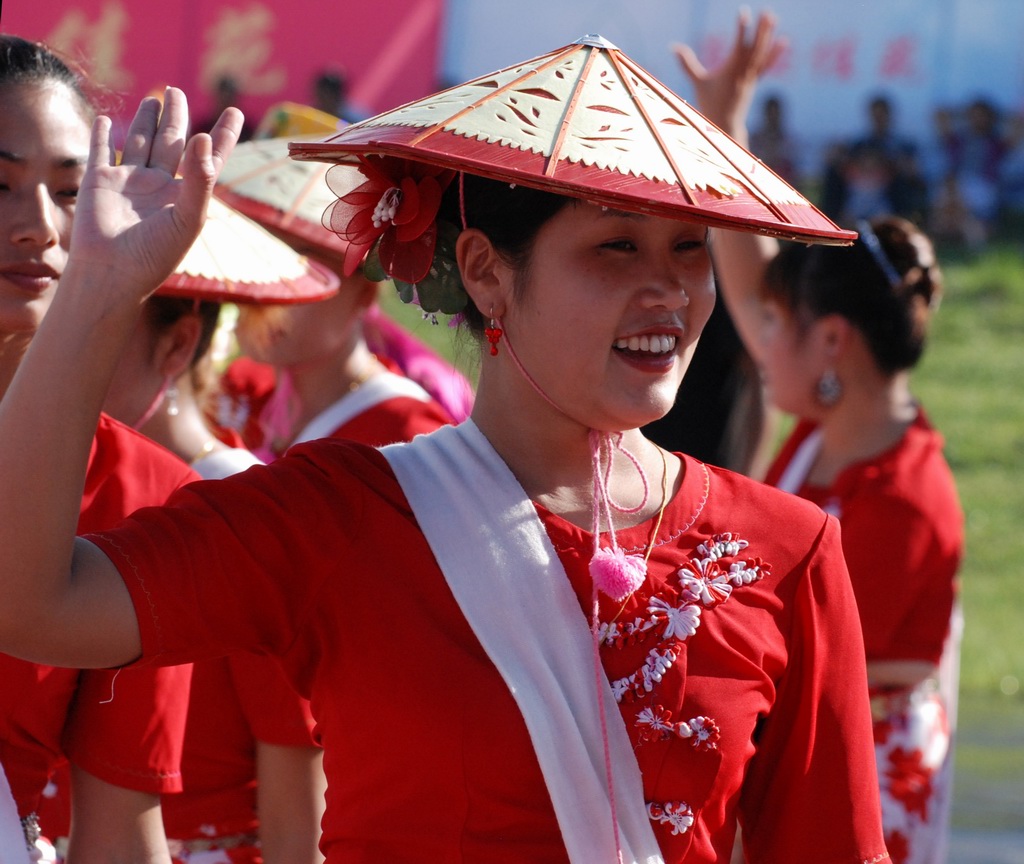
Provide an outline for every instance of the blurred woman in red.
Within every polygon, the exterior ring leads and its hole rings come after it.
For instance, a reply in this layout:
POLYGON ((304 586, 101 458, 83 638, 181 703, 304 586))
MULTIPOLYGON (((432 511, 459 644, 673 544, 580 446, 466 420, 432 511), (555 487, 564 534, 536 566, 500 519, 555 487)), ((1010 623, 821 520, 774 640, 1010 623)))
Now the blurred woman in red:
MULTIPOLYGON (((858 223, 859 239, 851 248, 812 248, 734 232, 716 232, 714 255, 719 285, 747 348, 760 365, 770 401, 800 420, 767 473, 766 482, 812 501, 841 520, 843 549, 857 598, 865 643, 886 843, 896 864, 931 864, 945 859, 950 804, 955 685, 958 645, 957 573, 963 552, 963 516, 941 439, 910 389, 910 372, 922 355, 930 319, 942 294, 942 278, 930 240, 906 219, 889 217, 858 223)), ((751 36, 746 15, 740 18, 735 48, 719 69, 709 74, 688 47, 678 52, 707 116, 743 144, 746 140, 745 117, 759 75, 770 66, 778 49, 772 16, 762 15, 751 36)))

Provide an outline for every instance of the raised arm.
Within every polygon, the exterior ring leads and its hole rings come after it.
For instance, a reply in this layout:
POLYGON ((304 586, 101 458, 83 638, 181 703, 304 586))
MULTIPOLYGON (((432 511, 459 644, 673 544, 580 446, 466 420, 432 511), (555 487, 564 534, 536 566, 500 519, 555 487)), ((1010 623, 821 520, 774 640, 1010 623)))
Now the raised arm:
POLYGON ((242 114, 228 109, 210 135, 197 135, 186 142, 188 108, 182 91, 168 89, 162 111, 158 99, 144 99, 130 127, 121 164, 114 167, 109 118, 100 117, 94 122, 88 166, 78 196, 68 262, 53 302, 0 406, 0 650, 32 660, 70 666, 114 666, 131 660, 140 653, 139 635, 128 593, 112 564, 94 546, 74 539, 89 452, 101 406, 117 360, 142 302, 171 272, 200 231, 217 173, 237 140, 242 114))
MULTIPOLYGON (((736 37, 731 53, 721 66, 713 71, 706 70, 688 45, 676 45, 675 52, 681 66, 693 84, 699 108, 706 116, 743 146, 748 146, 747 117, 759 77, 773 64, 785 46, 783 42, 775 38, 775 17, 763 12, 751 30, 749 12, 743 11, 738 17, 736 37)), ((747 349, 756 361, 760 356, 760 333, 762 314, 759 287, 766 265, 778 253, 778 243, 774 239, 746 232, 715 230, 712 251, 719 286, 737 329, 747 349)))

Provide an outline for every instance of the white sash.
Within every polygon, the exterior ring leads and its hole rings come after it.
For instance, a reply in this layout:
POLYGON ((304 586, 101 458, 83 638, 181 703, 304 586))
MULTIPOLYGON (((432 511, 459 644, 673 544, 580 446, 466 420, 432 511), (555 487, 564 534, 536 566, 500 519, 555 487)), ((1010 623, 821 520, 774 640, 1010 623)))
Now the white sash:
POLYGON ((822 433, 820 429, 815 429, 800 444, 776 484, 776 488, 794 494, 798 494, 806 479, 821 448, 822 440, 822 433))
POLYGON ((623 860, 628 864, 664 864, 645 806, 640 772, 615 699, 604 677, 598 694, 591 630, 537 513, 522 487, 479 429, 469 419, 457 427, 444 427, 409 443, 382 447, 454 596, 474 632, 511 691, 528 728, 572 864, 611 864, 616 858, 598 704, 601 699, 607 723, 623 860))
POLYGON ((390 399, 400 397, 410 397, 425 402, 430 401, 430 396, 420 385, 408 378, 389 372, 384 372, 369 379, 354 391, 346 395, 313 418, 295 437, 293 444, 329 436, 342 425, 372 407, 390 399))
POLYGON ((25 837, 18 815, 17 809, 5 773, 0 765, 0 864, 28 864, 29 858, 25 837))

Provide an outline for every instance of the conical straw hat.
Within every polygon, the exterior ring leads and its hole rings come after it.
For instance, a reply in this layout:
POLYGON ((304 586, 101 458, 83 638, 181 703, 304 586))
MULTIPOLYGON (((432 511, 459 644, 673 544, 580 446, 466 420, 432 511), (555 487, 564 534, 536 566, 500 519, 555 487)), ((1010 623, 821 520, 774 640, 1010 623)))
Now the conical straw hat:
POLYGON ((163 296, 180 296, 215 302, 260 303, 295 303, 322 300, 337 293, 340 281, 335 274, 298 253, 250 219, 214 198, 210 203, 207 218, 201 233, 175 271, 161 286, 156 293, 163 296))
POLYGON ((609 42, 598 36, 589 36, 559 50, 479 78, 348 127, 318 142, 295 141, 289 149, 297 159, 357 163, 360 156, 377 155, 399 157, 582 198, 612 207, 811 242, 849 244, 857 234, 840 229, 791 186, 609 42))
POLYGON ((349 243, 322 225, 324 211, 337 200, 324 179, 330 165, 317 162, 300 162, 289 157, 288 142, 284 137, 245 141, 237 145, 221 171, 215 191, 216 196, 260 224, 271 228, 305 245, 344 255, 349 243))

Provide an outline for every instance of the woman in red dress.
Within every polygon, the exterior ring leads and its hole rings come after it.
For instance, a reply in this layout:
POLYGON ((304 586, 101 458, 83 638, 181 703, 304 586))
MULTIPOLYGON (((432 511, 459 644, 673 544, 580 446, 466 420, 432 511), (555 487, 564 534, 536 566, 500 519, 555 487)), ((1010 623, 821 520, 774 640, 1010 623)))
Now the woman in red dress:
POLYGON ((363 190, 332 210, 353 248, 345 269, 380 266, 429 309, 463 311, 482 348, 480 384, 471 420, 381 450, 327 438, 299 445, 271 465, 186 490, 176 502, 72 545, 65 503, 83 457, 84 437, 141 298, 158 285, 199 229, 205 199, 239 129, 234 113, 185 147, 183 94, 170 90, 162 114, 145 102, 133 124, 123 168, 106 168, 105 122, 99 121, 70 267, 48 320, 47 338, 15 384, 75 393, 82 416, 64 425, 20 387, 0 408, 0 489, 25 488, 19 507, 0 493, 0 645, 72 663, 172 662, 244 649, 276 654, 299 691, 309 694, 324 746, 328 791, 321 846, 329 862, 718 862, 728 854, 739 820, 754 861, 884 862, 862 643, 835 520, 804 501, 650 444, 638 428, 668 410, 713 303, 708 223, 836 242, 846 237, 800 198, 783 220, 733 167, 741 153, 724 137, 693 134, 705 121, 602 38, 590 38, 347 130, 324 146, 363 190), (474 173, 453 167, 420 124, 443 109, 454 128, 432 127, 451 148, 472 150, 474 173), (370 142, 378 135, 410 136, 395 159, 370 142), (30 442, 59 452, 56 464, 29 460, 30 442), (22 622, 44 613, 51 626, 41 635, 22 622), (709 139, 733 158, 713 156, 709 139), (663 118, 653 131, 640 116, 663 118), (115 280, 103 262, 120 262, 115 280))
MULTIPOLYGON (((182 790, 163 797, 161 804, 172 864, 195 862, 214 864, 309 864, 324 860, 318 850, 325 784, 321 750, 315 743, 309 702, 294 691, 273 658, 239 653, 194 663, 181 767, 182 790)), ((178 268, 175 282, 147 300, 111 383, 104 406, 109 414, 133 426, 190 465, 204 479, 224 478, 261 462, 250 450, 222 443, 208 423, 202 397, 213 382, 212 351, 222 300, 229 289, 234 302, 265 300, 290 303, 319 300, 337 289, 337 281, 325 273, 309 279, 286 278, 275 284, 268 268, 261 283, 251 286, 235 274, 230 285, 196 276, 185 265, 178 268)), ((280 256, 297 258, 281 243, 280 256)), ((277 242, 264 233, 263 244, 277 242)))
MULTIPOLYGON (((963 552, 963 516, 941 438, 912 394, 909 373, 922 355, 929 321, 941 297, 942 278, 930 240, 907 220, 891 217, 858 224, 860 237, 851 249, 780 245, 768 238, 722 232, 715 238, 715 260, 720 288, 748 348, 759 363, 771 402, 800 419, 767 474, 766 482, 814 502, 841 521, 843 548, 858 603, 865 644, 886 841, 893 860, 899 864, 929 864, 945 860, 949 818, 959 621, 956 577, 963 552)), ((742 143, 746 138, 745 117, 759 73, 770 67, 776 48, 773 18, 763 15, 750 39, 743 18, 734 51, 718 71, 709 75, 687 48, 679 52, 708 116, 742 143)))
POLYGON ((367 278, 361 270, 345 275, 344 262, 349 243, 321 224, 322 213, 335 200, 324 180, 325 165, 290 160, 285 140, 267 139, 240 144, 222 173, 217 194, 298 251, 333 271, 344 283, 337 295, 320 303, 284 306, 244 304, 235 331, 242 354, 225 372, 215 402, 216 419, 224 427, 239 432, 245 444, 269 463, 293 444, 319 437, 345 438, 376 446, 407 440, 467 416, 469 385, 460 373, 380 312, 375 301, 383 285, 367 278))

